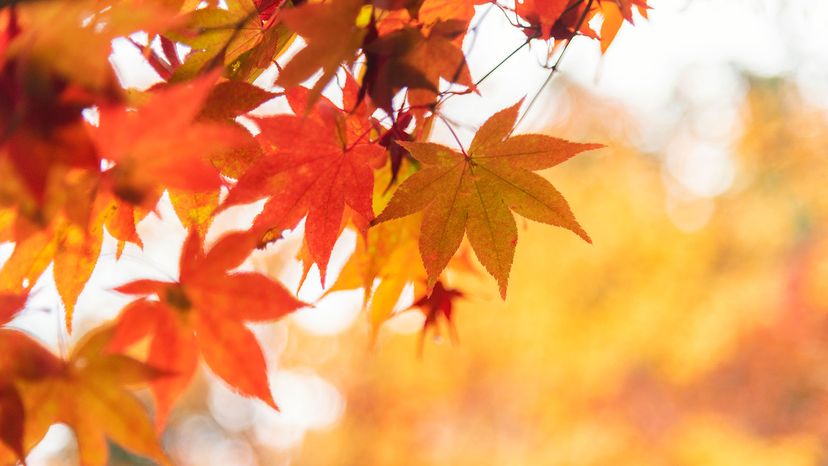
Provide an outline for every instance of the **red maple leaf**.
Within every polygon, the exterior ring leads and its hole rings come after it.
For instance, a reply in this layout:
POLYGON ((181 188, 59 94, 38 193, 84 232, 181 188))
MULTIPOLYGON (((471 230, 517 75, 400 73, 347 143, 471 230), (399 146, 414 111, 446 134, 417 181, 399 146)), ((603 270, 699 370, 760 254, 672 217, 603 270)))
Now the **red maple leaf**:
POLYGON ((348 79, 344 92, 344 107, 350 111, 339 109, 328 99, 321 96, 308 115, 301 116, 311 95, 307 89, 296 88, 288 92, 288 99, 296 115, 281 115, 256 120, 262 131, 257 137, 267 153, 250 168, 231 191, 223 207, 253 202, 263 198, 270 198, 254 223, 254 230, 260 233, 262 243, 279 237, 282 230, 294 228, 306 215, 305 234, 310 257, 319 267, 323 282, 329 257, 346 215, 363 233, 374 216, 372 201, 374 169, 384 164, 384 148, 369 139, 373 128, 366 102, 356 105, 357 88, 352 79, 348 79))
POLYGON ((156 295, 160 300, 138 299, 124 308, 118 320, 111 348, 117 350, 132 345, 147 336, 151 338, 148 363, 175 375, 152 382, 152 389, 158 405, 157 426, 163 426, 173 404, 188 384, 196 368, 199 353, 213 371, 242 394, 257 397, 276 408, 268 384, 264 355, 254 336, 244 323, 276 320, 304 305, 278 283, 259 273, 243 272, 229 273, 246 259, 255 245, 255 238, 247 232, 229 234, 221 238, 206 254, 203 250, 202 241, 198 232, 191 231, 183 246, 180 261, 180 279, 176 282, 138 280, 116 288, 123 293, 137 295, 156 295))

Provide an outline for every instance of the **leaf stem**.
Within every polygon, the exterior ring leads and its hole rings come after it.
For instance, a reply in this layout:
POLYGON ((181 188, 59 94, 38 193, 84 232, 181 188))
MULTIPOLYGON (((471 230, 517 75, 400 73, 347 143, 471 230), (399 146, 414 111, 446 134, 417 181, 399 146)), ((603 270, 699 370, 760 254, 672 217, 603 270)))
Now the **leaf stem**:
POLYGON ((470 159, 469 155, 468 155, 463 146, 458 136, 453 127, 447 119, 439 113, 435 113, 438 118, 444 123, 449 130, 452 135, 457 143, 463 155, 466 159, 470 159))

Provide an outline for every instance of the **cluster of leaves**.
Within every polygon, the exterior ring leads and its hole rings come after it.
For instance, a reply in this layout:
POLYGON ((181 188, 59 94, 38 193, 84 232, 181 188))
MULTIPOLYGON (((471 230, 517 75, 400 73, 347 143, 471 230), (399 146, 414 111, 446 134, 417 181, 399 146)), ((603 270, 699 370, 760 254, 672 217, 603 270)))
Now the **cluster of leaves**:
MULTIPOLYGON (((123 387, 136 384, 150 385, 155 401, 155 426, 162 429, 172 406, 191 379, 200 355, 214 372, 242 394, 258 397, 273 407, 263 353, 245 322, 272 322, 304 305, 279 283, 263 274, 232 272, 257 248, 264 248, 304 220, 304 242, 300 256, 307 270, 315 263, 324 281, 331 250, 344 228, 354 228, 362 239, 331 290, 364 288, 373 330, 392 315, 404 285, 412 283, 421 297, 415 304, 427 312, 426 327, 451 316, 451 300, 463 295, 442 285, 441 276, 465 236, 505 297, 517 236, 513 211, 533 220, 566 228, 589 241, 561 194, 534 171, 549 168, 597 145, 573 143, 545 135, 512 135, 521 103, 494 114, 479 130, 469 147, 456 150, 427 141, 443 104, 452 94, 478 92, 461 46, 480 0, 332 0, 325 2, 258 0, 195 1, 191 0, 45 0, 6 2, 0 12, 0 241, 15 243, 13 253, 0 270, 0 323, 6 324, 25 304, 29 290, 51 264, 70 332, 75 304, 94 270, 106 233, 118 242, 118 256, 127 244, 144 246, 135 225, 154 211, 165 192, 189 234, 181 252, 178 282, 138 280, 117 289, 135 297, 114 322, 92 332, 64 362, 26 335, 10 328, 0 332, 0 463, 22 460, 52 422, 64 422, 75 428, 83 464, 106 463, 106 436, 134 452, 166 462, 146 413, 123 387), (113 38, 125 39, 139 50, 162 81, 145 92, 122 90, 108 61, 113 38), (250 230, 226 234, 205 252, 204 238, 215 215, 229 207, 266 200, 250 230), (277 97, 286 99, 293 113, 249 118, 258 129, 252 133, 236 119, 277 97), (335 79, 343 82, 341 106, 322 95, 335 79), (276 62, 299 36, 305 44, 282 68, 276 62), (274 66, 278 75, 269 90, 251 84, 274 66), (124 355, 131 347, 149 344, 143 361, 124 355)), ((549 45, 550 55, 578 35, 600 39, 604 51, 634 7, 646 14, 645 0, 534 0, 511 6, 489 3, 487 8, 501 8, 528 37, 549 45), (599 34, 588 26, 595 16, 604 17, 599 34)))

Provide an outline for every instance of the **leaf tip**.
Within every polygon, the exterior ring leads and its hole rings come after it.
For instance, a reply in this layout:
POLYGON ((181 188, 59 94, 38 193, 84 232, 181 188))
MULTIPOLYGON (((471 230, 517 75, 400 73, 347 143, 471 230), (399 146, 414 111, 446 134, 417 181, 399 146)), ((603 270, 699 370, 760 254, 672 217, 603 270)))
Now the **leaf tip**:
POLYGON ((430 297, 432 294, 434 290, 435 286, 439 279, 439 272, 437 277, 436 277, 429 273, 427 280, 426 287, 426 294, 425 292, 426 297, 430 297))
POLYGON ((598 143, 584 143, 586 144, 582 144, 582 151, 587 151, 601 149, 608 147, 606 144, 598 143))
POLYGON ((264 397, 260 398, 263 402, 273 409, 278 412, 282 412, 281 411, 279 407, 273 398, 271 394, 268 393, 267 397, 264 397))
POLYGON ((585 230, 583 230, 579 225, 577 231, 574 232, 585 241, 591 245, 593 244, 593 242, 591 238, 585 230))
POLYGON ((394 218, 389 215, 386 208, 378 215, 371 220, 368 224, 368 228, 370 228, 394 218))
POLYGON ((65 323, 68 334, 71 335, 73 330, 73 325, 74 303, 67 303, 65 306, 65 323))

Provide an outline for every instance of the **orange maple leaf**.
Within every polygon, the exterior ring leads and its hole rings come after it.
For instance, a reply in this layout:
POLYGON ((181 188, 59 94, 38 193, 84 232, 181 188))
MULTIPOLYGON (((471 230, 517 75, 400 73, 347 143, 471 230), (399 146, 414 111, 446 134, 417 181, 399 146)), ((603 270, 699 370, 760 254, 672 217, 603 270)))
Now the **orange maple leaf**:
MULTIPOLYGON (((51 261, 54 263, 53 274, 57 290, 64 304, 67 329, 71 332, 74 307, 80 294, 91 276, 98 260, 103 239, 103 226, 116 211, 110 206, 101 207, 93 205, 90 220, 83 224, 69 222, 62 218, 58 218, 45 228, 23 227, 28 224, 22 219, 16 232, 15 247, 11 257, 0 267, 0 290, 8 292, 22 292, 39 278, 51 261)), ((101 203, 105 203, 105 198, 100 198, 101 203)))
POLYGON ((466 234, 477 257, 491 275, 497 279, 501 294, 505 298, 509 274, 517 240, 517 228, 511 210, 533 220, 570 229, 588 242, 589 237, 576 220, 563 196, 546 180, 532 171, 553 167, 582 151, 603 147, 596 144, 578 144, 548 136, 535 134, 510 136, 521 102, 497 113, 488 119, 476 134, 468 150, 461 153, 439 144, 400 142, 425 167, 400 185, 386 208, 376 219, 376 223, 410 215, 420 210, 424 211, 419 244, 420 253, 428 275, 429 288, 433 287, 466 234))
MULTIPOLYGON (((16 460, 24 462, 27 449, 39 441, 41 437, 26 439, 25 407, 17 385, 20 381, 31 381, 61 373, 61 363, 53 354, 22 332, 2 327, 0 331, 0 464, 14 464, 16 460)), ((11 307, 17 307, 19 298, 10 299, 11 307)))
POLYGON ((602 52, 606 51, 614 39, 624 20, 633 23, 632 9, 634 5, 646 19, 648 7, 646 0, 596 0, 587 2, 580 0, 524 0, 517 3, 515 12, 529 22, 529 26, 524 28, 526 35, 532 38, 563 40, 569 40, 579 34, 595 39, 600 39, 602 52), (590 21, 599 14, 603 19, 600 36, 589 26, 590 21))
POLYGON ((111 348, 119 351, 149 336, 151 340, 147 362, 174 375, 154 381, 151 386, 157 403, 156 423, 159 428, 163 426, 174 402, 186 387, 195 371, 199 353, 213 371, 242 394, 259 398, 275 408, 267 379, 265 359, 255 337, 243 323, 276 320, 304 305, 278 283, 259 273, 244 272, 228 273, 246 259, 255 245, 255 237, 248 232, 224 235, 205 255, 200 234, 192 230, 184 243, 180 260, 180 279, 176 282, 138 280, 116 288, 119 292, 135 295, 156 295, 161 301, 139 299, 126 306, 118 319, 111 348))
POLYGON ((105 182, 118 197, 130 203, 141 205, 150 209, 154 207, 151 203, 158 199, 153 195, 162 187, 197 192, 216 190, 222 185, 219 172, 210 162, 209 156, 240 145, 246 141, 242 130, 230 124, 195 120, 202 110, 216 79, 216 74, 210 74, 189 83, 166 87, 152 94, 148 101, 135 112, 122 106, 100 108, 100 126, 89 130, 102 158, 114 162, 114 167, 105 172, 105 182))
MULTIPOLYGON (((18 217, 40 227, 47 225, 56 217, 64 213, 72 220, 83 224, 88 218, 91 200, 82 203, 82 198, 97 181, 100 163, 84 124, 81 110, 96 103, 95 97, 80 86, 20 58, 6 56, 4 50, 0 50, 0 141, 0 205, 14 207, 18 217)), ((0 35, 6 36, 14 27, 1 31, 0 35)), ((109 88, 106 94, 117 94, 116 90, 109 88)))
MULTIPOLYGON (((142 384, 163 376, 161 372, 127 356, 108 353, 104 349, 112 336, 112 326, 103 326, 89 333, 78 345, 66 361, 61 361, 24 334, 9 330, 0 330, 0 346, 13 351, 18 357, 16 364, 16 385, 23 407, 23 441, 19 444, 29 449, 40 440, 52 424, 65 423, 73 429, 77 439, 81 465, 107 465, 109 447, 105 439, 111 439, 134 453, 151 458, 161 464, 170 464, 163 451, 144 407, 124 387, 142 384)), ((0 369, 9 364, 0 362, 0 369)))

